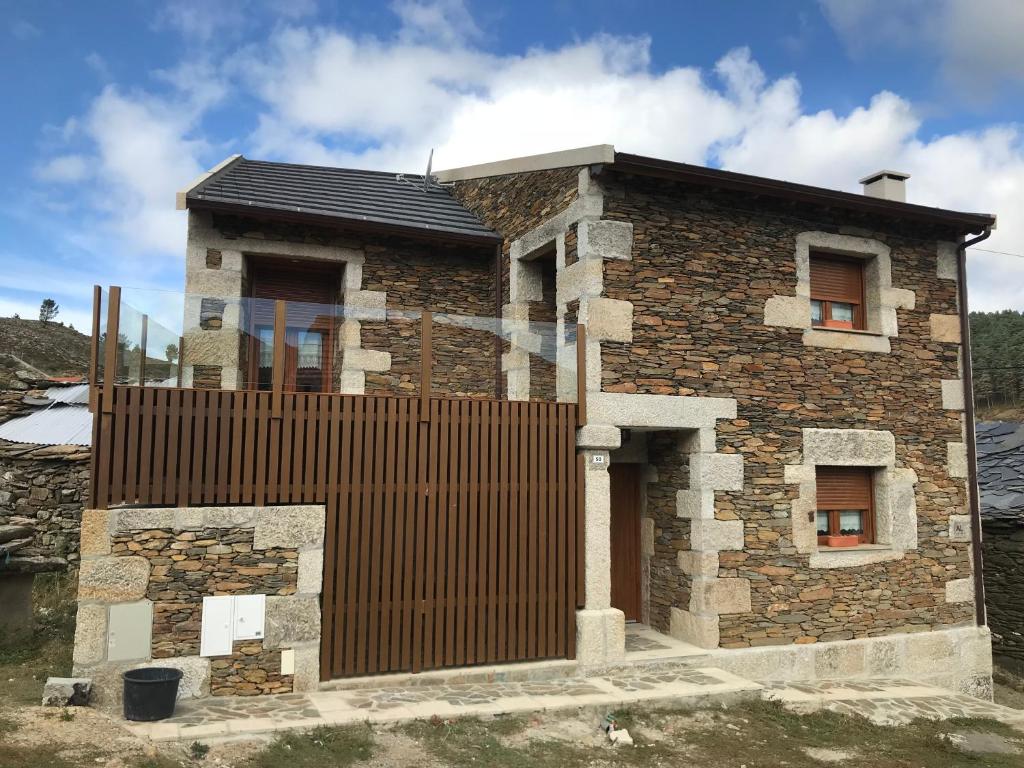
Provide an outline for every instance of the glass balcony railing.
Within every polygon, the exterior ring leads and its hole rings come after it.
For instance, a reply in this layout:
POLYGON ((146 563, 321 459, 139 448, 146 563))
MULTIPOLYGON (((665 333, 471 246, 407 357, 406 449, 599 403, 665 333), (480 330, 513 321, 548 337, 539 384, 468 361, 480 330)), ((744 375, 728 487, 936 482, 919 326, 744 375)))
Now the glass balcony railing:
POLYGON ((97 343, 97 383, 158 387, 299 392, 419 395, 428 376, 431 395, 443 396, 575 402, 577 397, 577 328, 574 324, 425 312, 420 310, 310 303, 271 299, 185 294, 152 290, 122 289, 115 314, 108 310, 117 290, 102 291, 97 343), (110 318, 116 321, 116 342, 108 338, 110 318), (109 343, 117 346, 108 356, 109 343))

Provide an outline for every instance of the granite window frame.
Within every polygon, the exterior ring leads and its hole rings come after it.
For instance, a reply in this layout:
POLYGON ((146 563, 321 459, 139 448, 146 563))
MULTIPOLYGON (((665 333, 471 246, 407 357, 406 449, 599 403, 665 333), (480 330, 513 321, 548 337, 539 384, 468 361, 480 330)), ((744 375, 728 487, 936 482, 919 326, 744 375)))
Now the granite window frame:
POLYGON ((806 346, 880 353, 891 353, 891 338, 898 336, 897 309, 914 309, 915 292, 892 287, 891 251, 887 245, 875 239, 817 231, 800 232, 796 237, 794 249, 796 285, 792 295, 777 294, 768 298, 764 306, 764 325, 803 330, 801 341, 806 346), (812 253, 860 261, 864 266, 863 284, 864 300, 863 307, 864 329, 827 328, 811 324, 811 281, 810 268, 812 253))

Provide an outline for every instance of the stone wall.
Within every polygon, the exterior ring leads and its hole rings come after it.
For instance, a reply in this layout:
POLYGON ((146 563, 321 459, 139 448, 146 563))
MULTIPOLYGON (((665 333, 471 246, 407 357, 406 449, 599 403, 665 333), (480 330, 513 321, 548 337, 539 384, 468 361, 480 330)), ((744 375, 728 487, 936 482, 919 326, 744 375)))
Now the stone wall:
MULTIPOLYGON (((12 443, 0 440, 0 525, 15 523, 32 528, 35 532, 32 544, 18 551, 18 556, 57 558, 73 565, 78 561, 79 533, 82 511, 88 497, 90 449, 86 446, 49 446, 12 443)), ((42 398, 51 383, 26 376, 17 380, 23 389, 0 390, 0 422, 38 410, 38 406, 25 405, 25 396, 42 398)))
POLYGON ((965 486, 955 456, 961 452, 961 412, 945 402, 943 382, 958 379, 958 337, 945 331, 945 318, 956 317, 956 282, 940 275, 938 242, 954 239, 950 232, 893 224, 649 179, 606 174, 599 177, 604 194, 605 218, 633 225, 631 257, 604 260, 602 296, 632 305, 632 338, 601 343, 600 380, 602 392, 735 398, 738 417, 717 424, 718 452, 743 456, 743 489, 715 492, 714 519, 743 521, 744 548, 720 553, 719 578, 750 580, 750 608, 719 617, 722 647, 818 642, 923 630, 971 622, 974 609, 960 587, 970 576, 969 542, 950 536, 951 516, 965 514, 965 486), (907 470, 916 477, 917 547, 889 560, 855 567, 811 567, 794 543, 792 513, 796 489, 786 482, 785 464, 800 464, 804 428, 877 430, 894 434, 897 471, 907 470), (853 233, 891 248, 892 285, 904 292, 889 354, 806 346, 800 330, 765 325, 765 303, 773 296, 793 294, 797 276, 795 252, 798 234, 810 231, 853 233))
POLYGON ((647 450, 650 466, 656 470, 657 480, 646 484, 646 515, 653 523, 654 547, 649 566, 648 587, 648 624, 659 631, 669 634, 671 627, 672 607, 689 606, 691 592, 691 579, 689 573, 679 568, 680 553, 690 553, 690 519, 679 517, 677 513, 677 489, 688 487, 689 455, 683 450, 681 433, 665 431, 653 433, 649 436, 647 450))
POLYGON ((63 558, 70 564, 77 564, 82 510, 88 495, 90 448, 82 446, 47 446, 14 444, 0 441, 0 525, 14 522, 34 529, 33 544, 17 551, 19 556, 38 556, 63 558))
POLYGON ((126 668, 142 666, 174 666, 186 672, 179 698, 269 694, 316 689, 319 681, 320 596, 323 566, 324 507, 301 505, 274 507, 212 507, 181 509, 86 510, 84 514, 78 612, 74 658, 75 674, 93 677, 102 704, 114 705, 120 694, 117 675, 126 668), (200 657, 203 598, 207 596, 266 594, 265 632, 262 639, 235 641, 230 656, 200 657), (285 653, 293 658, 294 674, 281 672, 285 653))
POLYGON ((504 237, 503 288, 502 304, 506 304, 510 301, 509 260, 509 249, 511 243, 567 207, 577 197, 579 167, 564 168, 460 181, 453 185, 453 196, 504 237))
POLYGON ((1024 673, 1024 575, 1024 520, 983 518, 983 552, 987 615, 993 638, 993 654, 1001 664, 1019 673, 1024 673))
POLYGON ((363 273, 364 287, 369 291, 386 292, 386 308, 397 313, 385 322, 363 321, 362 326, 363 344, 374 349, 388 351, 391 356, 391 369, 366 375, 366 393, 418 393, 421 363, 419 310, 429 310, 437 314, 432 330, 433 367, 432 372, 432 391, 436 394, 483 397, 494 396, 496 328, 485 320, 475 328, 453 325, 450 321, 459 318, 494 318, 496 310, 494 295, 494 248, 487 249, 404 243, 395 241, 384 245, 367 246, 363 273), (414 317, 401 319, 400 312, 416 310, 414 317))

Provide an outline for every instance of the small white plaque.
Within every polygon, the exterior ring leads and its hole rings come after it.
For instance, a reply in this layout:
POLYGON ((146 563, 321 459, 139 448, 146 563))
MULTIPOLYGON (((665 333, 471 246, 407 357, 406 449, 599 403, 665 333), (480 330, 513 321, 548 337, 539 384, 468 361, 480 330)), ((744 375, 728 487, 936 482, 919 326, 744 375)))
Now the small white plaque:
POLYGON ((592 458, 594 464, 605 464, 605 457, 600 454, 595 454, 592 458))

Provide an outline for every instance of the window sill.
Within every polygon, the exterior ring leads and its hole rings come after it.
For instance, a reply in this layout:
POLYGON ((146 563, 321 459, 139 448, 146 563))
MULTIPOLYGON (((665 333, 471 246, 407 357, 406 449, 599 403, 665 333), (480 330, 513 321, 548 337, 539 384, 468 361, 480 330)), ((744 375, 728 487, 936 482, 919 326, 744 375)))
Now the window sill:
POLYGON ((875 337, 882 337, 885 335, 879 332, 863 329, 853 329, 833 327, 823 326, 825 325, 817 326, 812 325, 805 330, 818 331, 823 331, 833 333, 848 334, 875 337))
POLYGON ((803 342, 805 346, 817 347, 866 352, 887 353, 891 352, 890 337, 877 332, 852 329, 839 329, 817 326, 805 328, 803 332, 803 342))
POLYGON ((854 547, 837 547, 833 548, 822 546, 815 552, 810 555, 809 567, 814 568, 841 568, 860 567, 888 561, 903 559, 904 551, 893 549, 890 545, 870 544, 864 544, 854 547))

